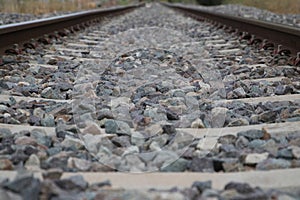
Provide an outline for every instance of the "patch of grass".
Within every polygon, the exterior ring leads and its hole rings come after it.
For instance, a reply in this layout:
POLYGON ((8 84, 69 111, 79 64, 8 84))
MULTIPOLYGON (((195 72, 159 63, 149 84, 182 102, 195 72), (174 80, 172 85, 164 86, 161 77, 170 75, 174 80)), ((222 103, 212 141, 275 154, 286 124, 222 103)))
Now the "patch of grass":
POLYGON ((276 13, 289 14, 300 14, 300 0, 224 0, 224 3, 239 4, 245 5, 247 6, 251 6, 259 8, 268 10, 276 13))
POLYGON ((0 12, 15 13, 25 13, 38 14, 49 13, 67 11, 74 11, 85 10, 89 9, 96 8, 99 1, 93 0, 46 0, 48 1, 42 0, 0 0, 0 12))

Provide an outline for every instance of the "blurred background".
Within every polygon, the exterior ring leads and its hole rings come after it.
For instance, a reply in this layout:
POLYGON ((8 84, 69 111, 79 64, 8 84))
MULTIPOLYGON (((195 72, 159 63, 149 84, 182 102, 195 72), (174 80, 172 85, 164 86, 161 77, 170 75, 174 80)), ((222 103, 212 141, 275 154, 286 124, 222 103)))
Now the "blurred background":
MULTIPOLYGON (((141 1, 142 0, 0 0, 0 12, 15 13, 22 13, 39 14, 59 12, 74 11, 78 11, 82 10, 93 9, 101 7, 108 7, 118 5, 124 5, 141 1)), ((253 6, 258 8, 265 9, 278 13, 300 14, 300 0, 165 0, 165 1, 177 3, 195 4, 208 6, 224 4, 240 4, 249 6, 253 6)), ((153 0, 146 0, 143 2, 153 2, 153 0)))

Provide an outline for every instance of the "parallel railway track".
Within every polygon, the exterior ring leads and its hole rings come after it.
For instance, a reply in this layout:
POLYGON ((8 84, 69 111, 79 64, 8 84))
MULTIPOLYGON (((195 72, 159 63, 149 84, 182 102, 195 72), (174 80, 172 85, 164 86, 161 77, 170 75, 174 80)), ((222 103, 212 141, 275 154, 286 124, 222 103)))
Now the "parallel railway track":
POLYGON ((123 6, 106 9, 102 9, 89 11, 84 11, 72 14, 61 16, 53 17, 45 19, 40 19, 27 22, 23 22, 16 24, 10 24, 1 26, 0 32, 1 42, 0 51, 2 53, 13 44, 23 43, 26 42, 30 42, 30 39, 38 37, 45 39, 48 38, 43 38, 45 34, 54 34, 54 32, 58 32, 56 33, 62 35, 68 34, 65 32, 74 32, 89 26, 94 23, 98 22, 104 17, 113 16, 127 12, 144 4, 136 4, 138 5, 127 6, 123 6))
MULTIPOLYGON (((169 7, 176 9, 189 15, 194 17, 203 19, 212 20, 213 22, 220 23, 219 25, 226 29, 227 27, 231 31, 238 28, 240 32, 245 32, 249 35, 256 36, 252 39, 261 41, 265 39, 267 40, 275 46, 278 45, 282 45, 296 55, 300 48, 300 33, 298 28, 288 27, 290 26, 283 25, 251 19, 248 19, 234 16, 230 16, 223 14, 219 13, 215 13, 208 11, 206 11, 189 6, 169 4, 164 4, 169 7)), ((250 38, 251 43, 252 42, 250 38)))
MULTIPOLYGON (((144 7, 133 6, 99 12, 101 19, 81 28, 72 23, 56 27, 57 33, 51 34, 52 30, 44 27, 33 36, 41 42, 24 37, 17 41, 9 30, 19 30, 23 34, 19 27, 9 26, 0 27, 0 38, 10 38, 0 46, 4 53, 1 62, 0 126, 1 142, 0 177, 13 179, 19 168, 26 169, 40 179, 46 179, 35 198, 50 199, 55 196, 69 198, 79 189, 78 200, 87 188, 79 179, 71 184, 65 178, 80 174, 89 184, 89 191, 84 194, 106 198, 117 197, 109 192, 121 195, 130 194, 117 188, 144 190, 143 198, 187 199, 206 198, 226 199, 255 198, 265 199, 299 195, 300 137, 300 93, 299 70, 296 56, 299 51, 299 29, 290 28, 294 43, 264 36, 254 43, 248 33, 238 34, 246 30, 222 29, 220 25, 185 17, 157 4, 144 7), (52 171, 54 178, 62 173, 62 180, 55 180, 56 187, 50 184, 45 174, 52 171), (99 187, 109 185, 105 180, 111 180, 112 189, 93 191, 94 183, 102 182, 99 187), (264 49, 260 42, 264 39, 276 40, 264 49), (138 8, 131 12, 109 19, 113 14, 138 8), (290 50, 291 54, 283 49, 276 53, 278 43, 290 50), (252 188, 244 185, 227 185, 231 182, 249 183, 252 188), (11 48, 7 48, 13 41, 22 43, 11 48), (40 39, 46 32, 50 37, 40 39), (167 190, 177 186, 179 190, 167 190), (203 191, 211 186, 214 190, 203 191), (258 189, 254 186, 262 187, 264 192, 258 189), (70 27, 69 31, 63 30, 70 27)), ((13 183, 1 183, 7 195, 20 194, 25 198, 29 193, 13 183)), ((185 14, 198 15, 197 9, 164 4, 177 9, 184 9, 185 14)), ((28 186, 35 189, 33 178, 28 186)), ((37 24, 25 23, 36 28, 37 24)), ((248 32, 258 36, 260 32, 248 32)), ((133 191, 131 195, 142 195, 133 191)), ((42 22, 49 25, 49 19, 42 22)), ((20 177, 17 181, 26 181, 20 177)))

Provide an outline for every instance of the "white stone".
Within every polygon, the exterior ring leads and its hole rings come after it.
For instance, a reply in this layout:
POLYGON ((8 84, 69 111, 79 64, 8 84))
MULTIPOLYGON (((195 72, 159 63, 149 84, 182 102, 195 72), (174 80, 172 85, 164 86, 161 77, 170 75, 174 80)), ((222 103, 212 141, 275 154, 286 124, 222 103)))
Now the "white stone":
POLYGON ((300 147, 296 146, 293 146, 291 147, 293 156, 297 159, 299 159, 300 157, 300 147))
POLYGON ((67 164, 69 168, 75 168, 81 171, 85 171, 89 170, 91 166, 91 162, 87 160, 71 157, 70 157, 67 162, 69 164, 67 164))
POLYGON ((216 137, 207 137, 202 139, 198 142, 197 147, 197 149, 204 150, 211 150, 215 148, 216 147, 218 147, 218 138, 216 137))
POLYGON ((35 171, 39 171, 40 169, 40 160, 36 154, 31 154, 27 161, 25 163, 25 168, 28 170, 35 171))
POLYGON ((245 159, 245 164, 256 164, 268 158, 269 154, 270 153, 264 152, 266 153, 260 153, 262 154, 256 153, 252 153, 247 155, 245 159))
POLYGON ((191 127, 192 128, 205 128, 205 126, 203 122, 200 118, 197 118, 196 120, 192 122, 191 127))

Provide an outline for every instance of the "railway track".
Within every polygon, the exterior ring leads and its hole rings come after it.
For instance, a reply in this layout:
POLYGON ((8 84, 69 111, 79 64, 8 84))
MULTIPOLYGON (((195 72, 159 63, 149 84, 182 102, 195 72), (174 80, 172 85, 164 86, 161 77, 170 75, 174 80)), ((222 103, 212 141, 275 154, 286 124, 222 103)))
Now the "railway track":
MULTIPOLYGON (((218 24, 186 17, 160 4, 150 4, 111 19, 102 13, 100 19, 81 29, 77 26, 63 32, 59 31, 49 37, 40 39, 40 43, 25 37, 21 39, 23 47, 19 44, 7 50, 8 43, 2 46, 6 54, 1 57, 0 130, 1 135, 0 158, 1 195, 6 198, 49 199, 101 199, 122 198, 155 199, 272 199, 297 198, 300 194, 299 168, 300 150, 300 95, 299 70, 297 66, 297 46, 282 44, 290 49, 277 49, 276 42, 262 45, 248 34, 222 27, 218 24)), ((299 38, 299 31, 294 30, 295 36, 299 38)), ((59 26, 57 31, 67 27, 59 26)), ((113 15, 108 10, 105 14, 113 15)))

